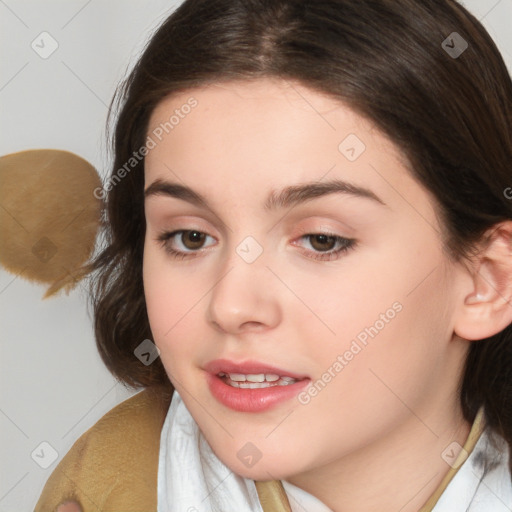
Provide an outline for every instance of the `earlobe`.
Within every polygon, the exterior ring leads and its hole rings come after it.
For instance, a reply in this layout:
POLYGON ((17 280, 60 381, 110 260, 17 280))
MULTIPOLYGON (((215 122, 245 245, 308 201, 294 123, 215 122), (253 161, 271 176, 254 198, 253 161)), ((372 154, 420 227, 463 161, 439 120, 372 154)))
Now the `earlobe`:
POLYGON ((463 297, 459 318, 454 327, 455 334, 462 338, 469 340, 478 340, 490 337, 500 332, 512 323, 512 221, 505 221, 495 226, 485 234, 485 246, 475 260, 475 271, 472 277, 472 290, 463 297))

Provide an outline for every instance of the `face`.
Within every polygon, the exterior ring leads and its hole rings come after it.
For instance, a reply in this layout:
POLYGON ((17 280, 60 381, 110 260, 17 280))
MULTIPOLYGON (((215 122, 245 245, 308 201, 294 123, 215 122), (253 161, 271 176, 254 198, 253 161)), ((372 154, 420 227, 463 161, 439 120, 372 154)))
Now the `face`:
POLYGON ((264 79, 256 81, 228 82, 180 93, 163 100, 153 112, 147 133, 155 143, 145 158, 146 222, 143 274, 149 322, 167 374, 218 457, 240 476, 257 479, 287 478, 332 467, 412 423, 413 416, 428 417, 455 390, 461 354, 452 346, 456 272, 442 248, 433 198, 412 178, 398 149, 373 126, 344 104, 296 83, 264 79))

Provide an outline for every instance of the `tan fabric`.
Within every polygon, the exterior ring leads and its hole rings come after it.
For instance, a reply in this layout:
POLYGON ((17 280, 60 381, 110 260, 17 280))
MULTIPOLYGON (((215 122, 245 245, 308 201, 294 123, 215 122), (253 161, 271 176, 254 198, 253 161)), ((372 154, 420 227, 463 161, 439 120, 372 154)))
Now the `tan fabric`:
POLYGON ((0 157, 0 228, 2 242, 0 246, 0 263, 10 272, 29 281, 50 284, 43 298, 51 297, 63 288, 68 294, 86 274, 82 266, 92 255, 100 222, 102 203, 97 191, 102 192, 100 176, 89 162, 71 152, 51 149, 35 149, 10 154, 0 157))
POLYGON ((157 512, 157 478, 160 434, 170 402, 162 399, 159 395, 145 390, 123 402, 111 410, 77 440, 55 469, 48 480, 36 505, 35 512, 55 512, 60 503, 73 499, 80 504, 84 512, 157 512))
POLYGON ((453 466, 446 475, 436 490, 419 512, 431 512, 448 485, 460 468, 463 462, 465 457, 470 455, 485 427, 484 408, 481 407, 476 416, 467 439, 457 458, 454 462, 453 466))
POLYGON ((291 512, 291 508, 285 491, 280 481, 255 481, 256 488, 258 493, 259 500, 264 512, 291 512))
MULTIPOLYGON (((144 390, 113 408, 77 440, 50 476, 33 512, 56 512, 59 505, 69 500, 75 500, 81 505, 83 512, 157 512, 157 482, 160 434, 170 403, 170 397, 163 398, 160 394, 144 390)), ((291 508, 282 485, 280 481, 255 482, 264 512, 290 512, 291 508)), ((483 408, 476 418, 464 447, 467 452, 471 453, 484 427, 483 408)), ((452 468, 420 512, 430 512, 457 471, 452 468)))

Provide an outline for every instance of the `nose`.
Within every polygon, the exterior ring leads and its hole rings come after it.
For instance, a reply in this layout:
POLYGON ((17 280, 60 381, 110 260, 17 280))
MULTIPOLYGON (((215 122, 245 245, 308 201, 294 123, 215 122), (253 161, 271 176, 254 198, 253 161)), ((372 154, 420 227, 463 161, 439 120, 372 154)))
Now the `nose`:
POLYGON ((227 333, 238 334, 248 331, 262 331, 273 328, 281 321, 281 309, 279 299, 279 282, 261 258, 249 264, 235 253, 226 264, 220 277, 213 287, 208 305, 207 316, 208 321, 217 329, 227 333))

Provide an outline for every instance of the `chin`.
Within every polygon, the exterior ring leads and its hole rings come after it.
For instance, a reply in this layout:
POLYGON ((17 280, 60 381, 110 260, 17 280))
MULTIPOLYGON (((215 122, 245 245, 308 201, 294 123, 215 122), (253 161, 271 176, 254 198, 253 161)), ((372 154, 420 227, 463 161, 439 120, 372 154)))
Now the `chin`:
POLYGON ((247 467, 238 460, 235 461, 231 460, 222 462, 237 475, 243 478, 250 479, 258 481, 279 480, 287 479, 288 477, 292 476, 292 472, 284 470, 282 466, 276 463, 270 464, 264 464, 263 459, 256 463, 251 467, 247 467))

